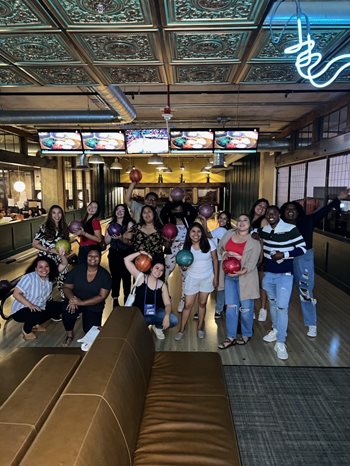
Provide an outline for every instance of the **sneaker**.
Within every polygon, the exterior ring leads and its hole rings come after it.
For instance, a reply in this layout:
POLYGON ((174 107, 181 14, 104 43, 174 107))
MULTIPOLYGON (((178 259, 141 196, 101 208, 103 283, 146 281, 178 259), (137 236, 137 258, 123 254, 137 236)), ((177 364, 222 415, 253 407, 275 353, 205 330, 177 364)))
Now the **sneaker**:
POLYGON ((214 318, 217 319, 221 319, 222 317, 222 313, 216 312, 215 311, 214 318))
POLYGON ((51 321, 56 322, 61 322, 62 320, 62 318, 58 317, 60 318, 51 318, 51 321))
POLYGON ((267 310, 263 308, 262 307, 259 311, 258 317, 258 321, 264 322, 265 320, 266 322, 267 314, 267 310))
POLYGON ((184 300, 182 299, 180 299, 178 306, 178 313, 182 313, 184 308, 184 300))
POLYGON ((203 330, 197 330, 197 337, 200 339, 204 339, 205 337, 205 331, 203 330))
POLYGON ((273 342, 277 340, 277 331, 274 329, 272 329, 268 334, 263 337, 263 340, 266 342, 273 342))
POLYGON ((184 332, 177 332, 177 334, 176 334, 174 339, 176 340, 174 341, 179 341, 183 338, 184 334, 184 332))
POLYGON ((287 346, 283 343, 277 342, 274 347, 275 352, 276 351, 278 359, 284 360, 288 359, 288 353, 286 347, 287 346))
POLYGON ((165 338, 165 336, 162 329, 157 328, 155 325, 152 325, 152 329, 155 334, 157 338, 157 339, 162 340, 166 339, 165 338))
POLYGON ((199 319, 198 312, 196 312, 193 317, 194 320, 198 320, 199 319))
POLYGON ((312 337, 316 337, 317 335, 317 326, 315 325, 311 325, 308 327, 309 329, 307 333, 307 336, 312 337))

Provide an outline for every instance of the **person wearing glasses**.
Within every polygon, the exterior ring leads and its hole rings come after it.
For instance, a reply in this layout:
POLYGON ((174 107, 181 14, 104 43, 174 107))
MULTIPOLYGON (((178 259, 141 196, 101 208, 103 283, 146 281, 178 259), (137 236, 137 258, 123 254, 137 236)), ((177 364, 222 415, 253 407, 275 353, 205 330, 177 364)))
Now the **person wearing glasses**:
POLYGON ((293 225, 285 222, 280 218, 280 211, 278 207, 272 205, 267 208, 266 213, 266 218, 269 223, 258 232, 263 242, 264 270, 263 287, 268 295, 272 325, 271 331, 262 338, 266 342, 276 342, 274 347, 278 358, 284 360, 288 359, 288 352, 285 344, 286 340, 288 324, 288 316, 289 304, 293 286, 293 259, 306 253, 306 245, 304 239, 297 228, 293 225))
POLYGON ((150 206, 156 210, 158 215, 161 213, 157 206, 159 197, 155 192, 148 192, 144 199, 144 204, 132 199, 132 194, 134 190, 137 183, 135 182, 131 182, 125 194, 124 201, 127 206, 130 210, 132 216, 136 223, 139 223, 141 218, 141 211, 143 206, 150 206))

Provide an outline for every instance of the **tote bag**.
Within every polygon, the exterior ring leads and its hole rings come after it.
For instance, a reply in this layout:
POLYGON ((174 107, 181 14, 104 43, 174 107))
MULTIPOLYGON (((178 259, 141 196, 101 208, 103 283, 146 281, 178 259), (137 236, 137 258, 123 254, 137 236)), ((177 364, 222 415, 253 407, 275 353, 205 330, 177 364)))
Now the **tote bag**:
POLYGON ((132 307, 134 303, 136 295, 136 289, 139 284, 144 280, 144 273, 140 272, 136 279, 132 289, 130 293, 125 302, 125 307, 132 307))

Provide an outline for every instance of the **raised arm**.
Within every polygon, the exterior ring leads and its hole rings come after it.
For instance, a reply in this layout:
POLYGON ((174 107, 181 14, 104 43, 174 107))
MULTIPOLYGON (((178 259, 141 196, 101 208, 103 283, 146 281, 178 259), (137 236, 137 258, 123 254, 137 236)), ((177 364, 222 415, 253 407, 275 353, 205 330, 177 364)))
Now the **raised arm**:
POLYGON ((128 188, 125 193, 124 197, 124 201, 126 205, 130 208, 131 206, 132 198, 132 194, 134 189, 136 185, 136 183, 135 182, 131 182, 128 188))

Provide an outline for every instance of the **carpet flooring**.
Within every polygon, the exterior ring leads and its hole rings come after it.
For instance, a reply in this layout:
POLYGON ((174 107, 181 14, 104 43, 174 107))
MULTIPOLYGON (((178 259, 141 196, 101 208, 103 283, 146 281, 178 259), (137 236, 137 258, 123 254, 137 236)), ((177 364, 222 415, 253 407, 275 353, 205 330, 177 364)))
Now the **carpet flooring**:
POLYGON ((350 368, 233 366, 224 366, 225 377, 230 399, 232 414, 236 430, 243 466, 264 466, 268 465, 289 466, 350 466, 350 368))

